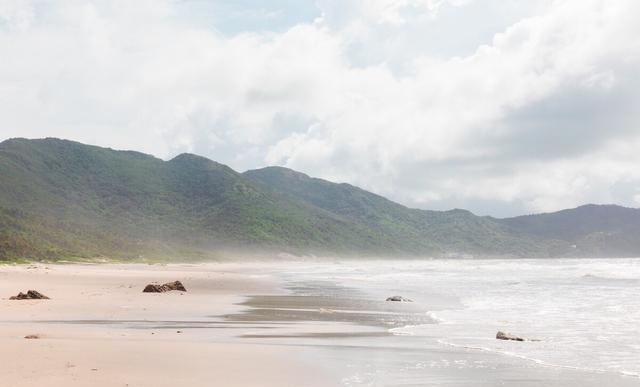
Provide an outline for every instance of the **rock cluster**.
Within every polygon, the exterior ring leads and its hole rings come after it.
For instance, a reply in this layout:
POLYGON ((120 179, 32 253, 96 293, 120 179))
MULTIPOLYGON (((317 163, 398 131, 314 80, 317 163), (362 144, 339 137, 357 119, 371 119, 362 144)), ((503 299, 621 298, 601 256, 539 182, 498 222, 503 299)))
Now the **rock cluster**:
POLYGON ((17 300, 38 299, 48 299, 50 298, 34 290, 28 290, 26 294, 21 292, 16 296, 14 296, 10 297, 10 300, 17 300))
POLYGON ((174 290, 186 292, 186 289, 183 284, 179 281, 174 281, 174 282, 162 284, 163 285, 155 284, 149 284, 144 288, 143 292, 152 293, 161 293, 174 290))

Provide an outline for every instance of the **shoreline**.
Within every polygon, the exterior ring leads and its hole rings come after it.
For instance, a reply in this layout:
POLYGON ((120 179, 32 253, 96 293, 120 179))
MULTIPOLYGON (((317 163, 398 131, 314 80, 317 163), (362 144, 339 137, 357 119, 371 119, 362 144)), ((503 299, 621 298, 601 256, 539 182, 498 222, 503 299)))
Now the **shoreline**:
MULTIPOLYGON (((617 386, 639 386, 638 378, 540 364, 505 354, 446 344, 441 339, 466 332, 439 319, 439 312, 466 308, 454 294, 446 291, 454 282, 439 265, 454 263, 442 261, 418 275, 402 262, 390 262, 379 268, 371 262, 279 262, 151 264, 74 264, 0 265, 0 331, 2 387, 63 386, 188 386, 223 385, 233 387, 264 386, 392 386, 413 385, 492 386, 496 385, 584 387, 605 385, 613 380, 617 386), (141 293, 149 282, 163 283, 181 280, 188 292, 141 293), (49 300, 7 300, 11 296, 30 289, 37 290, 53 299, 49 300), (412 287, 411 282, 397 280, 398 270, 404 268, 404 278, 429 281, 429 286, 412 287), (414 299, 414 303, 385 302, 386 297, 397 293, 414 299), (394 329, 406 330, 410 326, 425 327, 416 335, 394 334, 394 329), (28 335, 40 335, 40 339, 24 339, 28 335)), ((508 349, 517 343, 498 343, 508 349)), ((466 287, 467 267, 462 284, 466 287)))
MULTIPOLYGON (((281 322, 291 321, 326 320, 355 324, 357 328, 356 333, 349 333, 349 325, 342 326, 343 332, 319 333, 304 331, 291 335, 260 335, 255 338, 276 342, 283 338, 298 345, 324 346, 317 356, 326 356, 325 352, 332 352, 328 360, 334 364, 347 363, 344 386, 368 385, 375 386, 417 385, 488 386, 500 385, 581 387, 606 385, 611 382, 617 386, 639 386, 640 380, 631 373, 612 370, 596 370, 588 367, 556 366, 552 363, 510 355, 510 351, 517 348, 518 343, 495 341, 494 335, 503 322, 497 321, 499 314, 492 318, 492 328, 471 339, 487 340, 487 344, 505 347, 503 351, 481 351, 464 345, 456 347, 441 342, 445 338, 459 336, 468 330, 440 318, 440 311, 466 310, 467 306, 446 289, 457 285, 440 265, 451 265, 452 261, 437 260, 427 264, 429 268, 418 275, 413 270, 421 266, 405 267, 416 261, 393 261, 376 268, 373 261, 292 265, 280 274, 292 294, 266 297, 252 297, 247 303, 253 307, 247 315, 265 319, 280 318, 281 322), (401 294, 413 299, 416 303, 385 303, 383 299, 392 294, 401 294), (390 334, 398 325, 401 330, 410 327, 426 327, 421 333, 406 335, 390 334), (441 285, 419 286, 397 278, 411 278, 421 281, 436 282, 441 285), (389 306, 395 314, 389 321, 379 320, 388 313, 389 306), (317 313, 317 309, 328 309, 337 308, 334 314, 317 313), (419 315, 418 321, 407 321, 406 316, 419 315), (400 272, 394 268, 404 267, 405 272, 400 272)), ((525 264, 561 265, 567 262, 529 259, 525 264)), ((459 274, 478 269, 461 264, 459 274)), ((559 346, 552 337, 539 345, 559 346)), ((500 287, 516 285, 507 278, 500 287)), ((471 314, 468 321, 473 324, 476 318, 471 314)), ((493 267, 492 262, 483 261, 493 267)), ((458 284, 464 286, 467 280, 458 284)), ((311 324, 310 329, 318 329, 311 324)))

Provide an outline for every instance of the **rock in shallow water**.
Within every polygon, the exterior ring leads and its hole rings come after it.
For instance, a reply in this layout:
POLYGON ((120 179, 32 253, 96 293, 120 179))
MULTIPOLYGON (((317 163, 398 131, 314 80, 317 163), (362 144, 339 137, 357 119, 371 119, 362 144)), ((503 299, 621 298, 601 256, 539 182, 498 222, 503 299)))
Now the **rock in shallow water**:
POLYGON ((496 335, 496 339, 501 340, 521 341, 525 341, 525 339, 523 338, 499 331, 498 331, 496 335))
POLYGON ((403 302, 413 302, 412 300, 401 296, 394 296, 386 298, 386 301, 403 302))

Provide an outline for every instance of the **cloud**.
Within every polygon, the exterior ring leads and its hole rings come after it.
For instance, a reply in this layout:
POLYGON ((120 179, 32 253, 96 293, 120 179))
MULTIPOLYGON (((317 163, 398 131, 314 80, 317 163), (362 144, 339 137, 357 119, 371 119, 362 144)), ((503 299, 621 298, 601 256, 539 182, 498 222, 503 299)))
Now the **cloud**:
POLYGON ((14 31, 22 31, 28 29, 32 23, 34 18, 34 13, 31 4, 22 2, 18 0, 7 0, 0 3, 0 26, 4 25, 5 28, 14 31))
POLYGON ((319 0, 316 8, 286 8, 286 4, 249 3, 232 11, 239 23, 208 25, 204 16, 230 12, 222 2, 126 1, 48 2, 2 2, 0 10, 0 96, 1 136, 58 136, 118 148, 136 149, 167 158, 184 151, 199 153, 242 170, 274 163, 334 180, 350 182, 413 206, 436 208, 467 207, 479 213, 501 215, 552 210, 589 202, 614 202, 637 206, 638 159, 632 145, 640 145, 638 67, 640 60, 639 28, 634 19, 640 4, 631 0, 608 2, 598 0, 534 1, 529 2, 452 0, 319 0), (257 16, 268 21, 251 30, 257 16))

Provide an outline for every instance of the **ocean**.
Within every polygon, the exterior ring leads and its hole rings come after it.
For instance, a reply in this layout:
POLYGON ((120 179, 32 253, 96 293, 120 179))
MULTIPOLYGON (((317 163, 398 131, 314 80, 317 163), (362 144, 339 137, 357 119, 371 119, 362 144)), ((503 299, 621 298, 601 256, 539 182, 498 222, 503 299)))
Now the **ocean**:
POLYGON ((279 277, 298 302, 285 301, 286 307, 254 299, 254 310, 269 310, 270 321, 298 321, 300 334, 289 335, 285 344, 307 346, 310 358, 324 364, 340 375, 341 386, 511 385, 515 386, 615 386, 640 385, 640 259, 492 259, 486 260, 433 259, 429 260, 360 260, 325 262, 295 262, 270 273, 279 277), (496 331, 507 332, 530 340, 522 342, 495 340, 496 331), (319 335, 317 324, 305 327, 304 322, 314 321, 337 325, 319 335), (414 300, 406 303, 385 302, 386 297, 398 295, 414 300), (375 327, 357 335, 359 325, 375 327))

